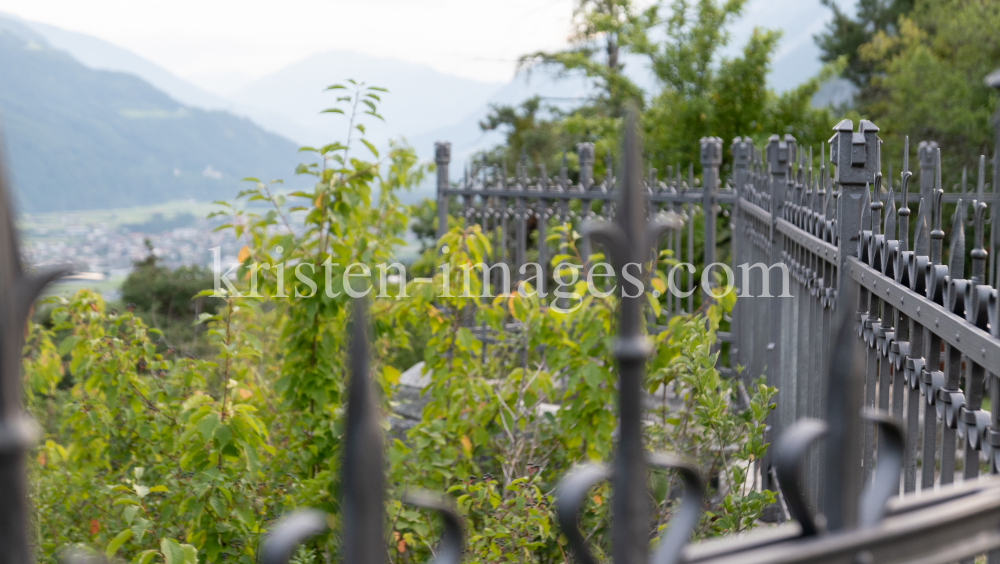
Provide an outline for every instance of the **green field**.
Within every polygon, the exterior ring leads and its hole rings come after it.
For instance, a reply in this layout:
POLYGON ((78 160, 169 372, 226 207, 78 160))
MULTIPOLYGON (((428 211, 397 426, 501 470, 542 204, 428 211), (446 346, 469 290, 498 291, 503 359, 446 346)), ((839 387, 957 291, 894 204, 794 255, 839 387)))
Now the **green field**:
POLYGON ((200 219, 217 210, 222 206, 208 202, 197 202, 190 200, 176 200, 154 205, 98 210, 67 211, 39 213, 23 213, 18 216, 18 226, 21 231, 29 233, 39 230, 60 230, 67 225, 105 225, 108 229, 113 230, 124 225, 148 222, 157 214, 169 219, 181 213, 191 213, 200 219))

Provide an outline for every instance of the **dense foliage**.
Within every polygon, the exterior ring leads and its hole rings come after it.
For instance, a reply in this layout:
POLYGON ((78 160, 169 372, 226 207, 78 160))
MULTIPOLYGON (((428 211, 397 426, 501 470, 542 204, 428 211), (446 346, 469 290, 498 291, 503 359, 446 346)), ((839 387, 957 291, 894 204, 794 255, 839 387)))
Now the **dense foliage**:
POLYGON ((856 17, 851 18, 835 9, 835 19, 825 34, 818 38, 826 56, 849 56, 851 61, 846 74, 861 87, 856 100, 856 111, 877 124, 886 143, 884 154, 901 155, 904 136, 909 135, 912 141, 934 140, 941 146, 946 187, 957 184, 964 166, 974 171, 981 154, 992 158, 992 115, 998 105, 997 92, 984 84, 984 78, 1000 65, 1000 40, 996 32, 1000 25, 1000 3, 983 0, 895 0, 891 2, 858 0, 856 17))
POLYGON ((174 269, 162 265, 153 251, 151 244, 147 239, 146 244, 148 253, 145 258, 134 263, 133 269, 121 285, 121 302, 143 320, 145 324, 160 331, 160 348, 166 350, 172 350, 182 354, 202 357, 212 355, 211 348, 205 340, 199 337, 204 327, 195 323, 203 313, 215 314, 221 300, 197 295, 200 291, 213 285, 213 274, 209 269, 195 265, 184 266, 174 269))
MULTIPOLYGON (((341 277, 348 263, 366 264, 370 273, 353 280, 355 289, 380 280, 380 263, 390 262, 407 226, 407 209, 399 204, 396 193, 417 183, 426 171, 408 147, 395 147, 383 157, 364 138, 361 116, 376 117, 380 90, 353 83, 336 89, 352 120, 347 142, 309 149, 317 159, 298 170, 316 179, 313 190, 278 195, 271 183, 258 182, 220 212, 231 220, 223 227, 245 242, 237 278, 223 281, 216 308, 198 316, 213 356, 193 359, 161 347, 163 336, 133 311, 112 311, 92 292, 54 299, 49 323, 29 325, 24 355, 29 408, 44 428, 44 440, 32 459, 31 478, 38 560, 51 563, 61 551, 89 546, 110 559, 136 563, 255 562, 263 534, 279 515, 302 505, 325 509, 334 532, 300 549, 297 562, 328 562, 338 556, 340 519, 340 462, 345 410, 347 315, 351 301, 341 277), (247 204, 260 201, 273 206, 266 214, 247 204)), ((430 515, 400 503, 406 488, 420 487, 449 493, 464 513, 469 531, 467 562, 568 561, 564 541, 554 523, 551 492, 560 477, 579 461, 609 461, 614 447, 616 372, 612 349, 617 298, 588 295, 586 280, 570 284, 558 305, 527 290, 491 299, 461 297, 466 266, 492 256, 488 233, 455 226, 438 242, 448 247, 431 282, 412 281, 372 298, 373 339, 372 378, 380 385, 385 413, 394 408, 405 351, 422 356, 430 378, 420 422, 388 446, 387 548, 394 562, 424 561, 431 555, 440 531, 430 515), (413 339, 418 327, 430 330, 423 342, 413 339), (491 344, 481 340, 483 328, 495 337, 491 344)), ((691 316, 671 318, 668 329, 651 336, 656 352, 648 364, 648 448, 675 451, 696 463, 713 485, 698 536, 747 530, 774 495, 757 491, 753 461, 764 455, 764 422, 775 390, 758 381, 749 391, 716 371, 715 330, 733 298, 731 293, 691 316)), ((609 519, 606 484, 596 488, 581 521, 600 553, 607 554, 609 519)), ((665 527, 674 508, 672 475, 651 475, 657 513, 650 530, 665 527)), ((584 264, 572 225, 553 225, 554 263, 584 264)), ((650 286, 665 290, 664 272, 673 259, 666 253, 651 267, 650 286)), ((471 275, 470 295, 482 295, 482 278, 471 275)), ((661 316, 659 300, 649 297, 653 315, 661 316)))

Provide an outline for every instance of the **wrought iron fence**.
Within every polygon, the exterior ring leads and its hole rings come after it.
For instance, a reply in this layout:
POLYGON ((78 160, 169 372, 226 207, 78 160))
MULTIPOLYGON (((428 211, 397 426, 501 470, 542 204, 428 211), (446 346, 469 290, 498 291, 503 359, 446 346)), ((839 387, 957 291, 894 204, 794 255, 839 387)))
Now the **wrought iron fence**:
MULTIPOLYGON (((612 557, 619 564, 698 562, 948 562, 983 554, 996 563, 1000 546, 1000 477, 978 475, 982 459, 992 476, 1000 471, 1000 310, 994 258, 998 229, 985 238, 998 183, 995 154, 992 191, 986 194, 985 160, 981 160, 975 196, 945 195, 941 187, 940 152, 931 142, 918 146, 920 193, 910 195, 908 157, 904 155, 899 194, 884 190, 878 129, 870 122, 838 124, 816 175, 791 136, 773 136, 761 152, 747 138, 733 141, 733 175, 727 187, 720 187, 721 139, 701 140, 702 184, 673 172, 665 182, 644 168, 636 117, 630 114, 625 130, 620 177, 592 182, 593 147, 581 145, 579 183, 570 184, 565 165, 556 178, 529 179, 523 163, 512 180, 480 170, 453 187, 448 184, 448 144, 437 145, 439 226, 444 230, 449 199, 459 197, 464 220, 478 222, 495 237, 498 261, 510 261, 516 274, 526 259, 530 223, 534 223, 539 264, 547 263, 546 231, 550 218, 576 223, 586 239, 601 244, 620 277, 625 263, 645 263, 663 243, 680 259, 694 258, 694 214, 704 214, 703 264, 715 261, 716 220, 725 207, 732 222, 732 264, 762 264, 737 280, 738 297, 727 334, 730 377, 764 374, 780 391, 768 432, 773 454, 759 464, 765 487, 782 490, 782 507, 795 523, 730 539, 687 545, 703 506, 701 477, 681 460, 665 454, 648 454, 643 446, 641 384, 649 347, 643 325, 656 329, 658 321, 644 316, 642 296, 622 296, 615 351, 619 367, 619 438, 612 467, 584 466, 568 474, 557 491, 557 517, 578 561, 594 562, 576 525, 577 509, 590 486, 605 478, 612 480, 612 557), (676 468, 684 485, 679 507, 653 556, 647 555, 650 518, 645 488, 648 467, 676 468), (943 203, 954 200, 956 210, 945 264, 943 203), (781 288, 781 268, 790 270, 789 297, 781 288), (965 226, 974 229, 967 269, 965 226), (911 245, 910 201, 918 204, 911 245)), ((30 562, 23 461, 33 436, 20 408, 21 329, 34 296, 57 272, 28 276, 22 271, 7 193, 0 183, 0 480, 0 563, 30 562)), ((365 303, 355 303, 343 474, 343 556, 348 562, 385 562, 382 433, 368 373, 365 303)), ((265 564, 285 563, 297 543, 326 529, 323 513, 306 510, 291 514, 276 525, 261 554, 265 564)), ((437 562, 452 564, 462 559, 462 522, 446 497, 420 492, 406 501, 442 512, 446 528, 437 562)), ((694 301, 668 301, 668 314, 692 310, 694 301)))

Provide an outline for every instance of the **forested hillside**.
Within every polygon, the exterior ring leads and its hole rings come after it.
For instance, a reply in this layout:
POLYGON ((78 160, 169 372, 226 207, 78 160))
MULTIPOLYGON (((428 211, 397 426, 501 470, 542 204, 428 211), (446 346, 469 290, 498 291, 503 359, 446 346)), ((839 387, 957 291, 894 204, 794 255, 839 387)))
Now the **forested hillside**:
POLYGON ((91 209, 147 204, 187 198, 202 200, 233 198, 240 188, 240 179, 249 175, 264 178, 291 178, 296 161, 296 144, 266 131, 246 119, 219 111, 204 111, 182 105, 140 79, 128 74, 91 70, 61 51, 53 49, 38 36, 7 21, 0 29, 0 115, 8 167, 19 208, 24 211, 91 209))

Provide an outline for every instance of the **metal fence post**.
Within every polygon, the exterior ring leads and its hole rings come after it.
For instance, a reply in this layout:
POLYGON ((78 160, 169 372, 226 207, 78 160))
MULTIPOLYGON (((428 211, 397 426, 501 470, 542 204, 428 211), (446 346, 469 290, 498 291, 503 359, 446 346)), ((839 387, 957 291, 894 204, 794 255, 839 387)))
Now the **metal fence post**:
MULTIPOLYGON (((781 434, 785 427, 793 422, 789 417, 794 417, 794 392, 789 385, 790 380, 783 372, 781 361, 781 348, 783 327, 782 318, 782 298, 776 297, 781 294, 784 287, 781 269, 769 269, 767 286, 772 297, 768 297, 769 336, 766 373, 769 384, 778 388, 778 396, 775 409, 769 416, 770 435, 772 439, 781 434)), ((765 150, 765 157, 770 175, 770 227, 768 267, 781 263, 784 246, 784 237, 776 227, 776 221, 781 215, 785 200, 790 167, 795 158, 796 143, 793 136, 786 134, 783 139, 777 135, 772 135, 765 150)), ((772 483, 770 477, 770 456, 764 466, 768 474, 763 477, 764 484, 770 489, 777 489, 777 485, 772 483)))
POLYGON ((435 160, 437 175, 437 203, 438 225, 436 235, 439 240, 447 231, 448 205, 448 197, 444 192, 449 186, 449 172, 450 152, 451 146, 450 142, 435 142, 435 160))
POLYGON ((25 470, 25 453, 33 442, 33 429, 25 417, 21 404, 21 350, 25 319, 17 314, 20 307, 27 311, 27 304, 20 303, 18 291, 23 282, 13 215, 4 182, 4 172, 0 162, 0 435, 4 444, 0 448, 0 479, 4 492, 0 499, 0 564, 16 564, 33 561, 28 539, 29 516, 25 470))
POLYGON ((702 185, 704 220, 704 262, 705 267, 715 262, 716 242, 716 228, 717 208, 716 199, 719 182, 719 170, 722 160, 722 139, 717 137, 705 137, 700 139, 700 161, 702 166, 703 186, 702 185))
MULTIPOLYGON (((825 483, 824 510, 829 529, 836 530, 854 527, 857 522, 857 502, 862 490, 862 471, 863 429, 860 414, 863 402, 863 385, 864 371, 856 368, 865 364, 854 356, 863 356, 866 352, 857 346, 850 348, 852 358, 840 360, 834 351, 828 382, 826 417, 829 423, 826 460, 827 472, 825 483)), ((839 240, 838 292, 844 295, 858 295, 853 286, 845 289, 845 284, 853 284, 844 273, 844 265, 848 256, 858 256, 862 212, 867 200, 868 186, 873 183, 877 169, 878 129, 873 123, 862 119, 854 133, 852 120, 843 120, 834 129, 836 133, 831 139, 831 163, 835 166, 834 181, 840 188, 841 194, 838 199, 837 224, 839 240)), ((836 306, 842 309, 838 317, 843 323, 852 323, 851 312, 846 310, 857 302, 840 299, 836 306)))
MULTIPOLYGON (((732 143, 734 189, 736 193, 733 209, 734 225, 732 239, 732 263, 734 274, 739 265, 747 261, 745 256, 749 250, 749 244, 745 250, 742 238, 744 234, 743 218, 740 212, 741 195, 749 173, 753 147, 751 139, 736 137, 732 143)), ((731 327, 733 338, 730 348, 730 364, 734 366, 739 365, 745 367, 749 365, 747 354, 752 352, 748 339, 752 337, 752 331, 747 327, 743 327, 748 316, 743 303, 737 300, 733 308, 731 327)), ((753 376, 749 370, 745 370, 741 379, 745 386, 753 376)), ((744 292, 739 277, 735 280, 737 296, 744 292)))

